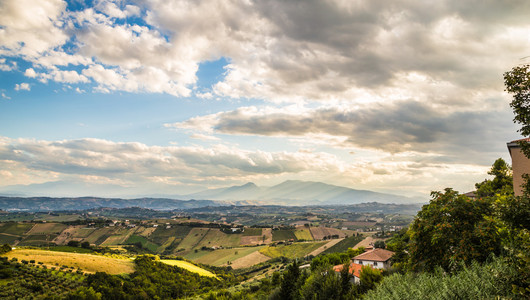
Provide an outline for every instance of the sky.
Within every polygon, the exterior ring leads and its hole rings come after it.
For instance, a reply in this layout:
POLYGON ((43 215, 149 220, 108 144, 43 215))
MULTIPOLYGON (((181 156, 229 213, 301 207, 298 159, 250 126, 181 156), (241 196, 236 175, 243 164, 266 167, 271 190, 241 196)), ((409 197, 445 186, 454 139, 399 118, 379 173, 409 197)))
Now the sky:
POLYGON ((266 187, 287 180, 317 181, 353 188, 428 198, 430 191, 451 187, 463 193, 474 189, 474 184, 485 179, 492 163, 500 156, 511 163, 505 142, 520 138, 509 105, 511 98, 504 90, 502 74, 515 66, 530 62, 530 2, 525 0, 500 1, 490 0, 385 1, 375 0, 280 1, 178 0, 117 1, 1 0, 0 9, 0 191, 52 185, 60 195, 118 196, 179 194, 252 182, 266 187))

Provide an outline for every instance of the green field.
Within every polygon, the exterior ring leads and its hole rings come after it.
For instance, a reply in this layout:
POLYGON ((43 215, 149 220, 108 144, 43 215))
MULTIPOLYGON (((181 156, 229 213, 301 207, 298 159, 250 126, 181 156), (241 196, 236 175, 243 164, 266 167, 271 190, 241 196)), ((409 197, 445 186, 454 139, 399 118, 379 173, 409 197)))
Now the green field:
POLYGON ((34 235, 29 235, 25 236, 23 240, 19 243, 19 245, 24 246, 33 246, 46 245, 52 242, 52 240, 58 236, 58 234, 50 234, 46 235, 42 234, 38 234, 34 235))
POLYGON ((95 244, 99 245, 100 244, 107 239, 107 237, 111 235, 114 232, 115 228, 113 227, 108 227, 106 228, 101 228, 97 229, 90 234, 85 240, 86 241, 90 242, 91 244, 95 244))
POLYGON ((260 246, 258 247, 247 247, 226 249, 222 249, 211 251, 203 251, 201 250, 196 253, 192 252, 185 256, 185 258, 199 263, 211 265, 216 266, 226 265, 229 260, 231 262, 237 259, 248 255, 253 252, 258 251, 264 248, 264 246, 260 246))
POLYGON ((0 227, 0 231, 4 233, 21 236, 30 230, 33 226, 35 224, 15 223, 4 223, 2 227, 0 227))
POLYGON ((243 236, 261 236, 262 234, 262 228, 245 228, 243 234, 243 236))
POLYGON ((217 276, 209 271, 206 270, 186 261, 179 260, 175 260, 163 259, 164 260, 160 260, 160 262, 170 265, 179 267, 180 268, 187 270, 191 272, 196 273, 202 276, 212 277, 217 278, 217 276))
POLYGON ((193 228, 189 233, 181 242, 178 247, 183 248, 189 250, 193 249, 202 240, 209 230, 208 228, 193 228))
POLYGON ((139 242, 143 245, 141 246, 153 252, 156 252, 158 247, 159 246, 155 244, 145 238, 141 236, 136 235, 132 234, 124 243, 129 245, 134 244, 139 242))
POLYGON ((281 241, 293 239, 293 240, 297 240, 297 239, 293 231, 294 230, 273 230, 272 233, 272 240, 275 241, 281 241))
POLYGON ((236 247, 240 245, 241 235, 239 234, 226 234, 222 232, 218 229, 210 229, 206 235, 194 248, 209 247, 236 247))
POLYGON ((171 237, 174 237, 178 239, 183 239, 188 235, 192 228, 188 226, 184 226, 172 225, 172 228, 167 229, 161 224, 149 237, 150 240, 157 244, 162 245, 171 237))
POLYGON ((294 232, 295 235, 298 240, 304 240, 309 241, 313 240, 313 238, 309 229, 307 228, 298 228, 300 229, 296 229, 294 232))
POLYGON ((291 259, 304 257, 313 251, 327 243, 325 242, 316 242, 312 243, 296 243, 289 245, 268 246, 260 250, 260 253, 272 258, 284 256, 283 257, 291 258, 291 259))
POLYGON ((7 243, 11 245, 16 241, 14 240, 19 240, 22 238, 18 236, 8 235, 7 235, 0 233, 0 244, 4 244, 7 243))
POLYGON ((343 252, 347 251, 348 247, 349 248, 355 247, 354 246, 365 238, 365 237, 361 235, 359 236, 354 236, 348 237, 344 239, 338 243, 322 252, 322 254, 325 254, 339 252, 343 252))
POLYGON ((94 231, 95 233, 96 228, 75 228, 71 233, 73 238, 86 238, 92 234, 94 231))

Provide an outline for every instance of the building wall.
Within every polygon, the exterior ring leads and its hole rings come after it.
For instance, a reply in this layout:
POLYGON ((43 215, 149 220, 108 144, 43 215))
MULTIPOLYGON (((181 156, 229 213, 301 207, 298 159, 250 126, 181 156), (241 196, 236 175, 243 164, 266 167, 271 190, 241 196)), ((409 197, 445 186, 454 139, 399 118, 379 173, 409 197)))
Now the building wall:
POLYGON ((522 188, 521 186, 524 182, 522 175, 525 174, 530 174, 530 161, 522 152, 519 146, 511 145, 510 143, 509 148, 510 154, 512 159, 513 181, 514 188, 514 192, 516 196, 522 196, 522 188))
POLYGON ((369 265, 373 268, 382 269, 387 269, 390 267, 390 263, 388 262, 378 262, 367 260, 361 260, 355 259, 354 262, 355 263, 362 265, 369 265))

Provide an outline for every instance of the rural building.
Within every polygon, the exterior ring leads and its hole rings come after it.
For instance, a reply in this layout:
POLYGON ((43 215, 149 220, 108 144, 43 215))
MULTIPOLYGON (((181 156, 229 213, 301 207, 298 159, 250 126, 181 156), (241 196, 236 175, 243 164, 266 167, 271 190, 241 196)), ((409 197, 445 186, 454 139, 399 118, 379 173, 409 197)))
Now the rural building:
POLYGON ((523 178, 523 174, 530 174, 530 160, 523 153, 519 144, 521 142, 530 142, 530 138, 526 138, 509 142, 507 145, 512 161, 513 179, 513 184, 515 196, 521 196, 523 191, 522 186, 524 182, 523 178))
POLYGON ((394 253, 394 252, 387 250, 379 248, 374 249, 366 252, 354 257, 353 259, 353 263, 361 265, 369 265, 374 268, 383 269, 389 269, 391 265, 390 260, 394 253))
MULTIPOLYGON (((352 275, 352 279, 350 281, 351 283, 358 284, 360 283, 360 275, 362 267, 362 265, 351 262, 349 266, 349 270, 348 272, 352 275)), ((334 271, 339 274, 343 269, 345 265, 337 265, 333 267, 334 271)))

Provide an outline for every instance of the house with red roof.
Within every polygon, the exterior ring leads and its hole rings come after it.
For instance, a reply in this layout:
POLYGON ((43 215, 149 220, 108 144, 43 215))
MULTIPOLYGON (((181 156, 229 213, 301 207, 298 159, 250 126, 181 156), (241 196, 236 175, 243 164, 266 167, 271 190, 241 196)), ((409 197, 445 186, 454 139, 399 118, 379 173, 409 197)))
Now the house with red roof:
MULTIPOLYGON (((351 278, 350 282, 357 284, 361 283, 360 282, 360 275, 362 267, 362 265, 356 264, 352 262, 349 266, 349 272, 352 276, 352 280, 351 278)), ((333 269, 335 272, 340 274, 343 269, 345 265, 337 265, 333 267, 333 269)))
MULTIPOLYGON (((354 257, 349 265, 349 272, 352 276, 351 282, 356 284, 360 283, 360 276, 363 266, 368 266, 374 269, 386 269, 390 268, 391 264, 390 260, 394 253, 394 252, 384 249, 376 248, 354 257)), ((336 273, 340 273, 343 269, 345 265, 337 265, 332 268, 336 273)))
POLYGON ((373 268, 382 269, 389 269, 391 265, 390 259, 394 254, 394 252, 387 250, 379 248, 374 249, 363 253, 353 258, 353 263, 361 265, 369 265, 373 268))
POLYGON ((514 192, 515 196, 521 196, 523 193, 522 185, 524 184, 523 174, 530 174, 530 159, 527 158, 522 151, 520 146, 520 142, 530 142, 530 138, 521 139, 509 142, 507 145, 512 161, 513 181, 514 192))

